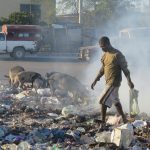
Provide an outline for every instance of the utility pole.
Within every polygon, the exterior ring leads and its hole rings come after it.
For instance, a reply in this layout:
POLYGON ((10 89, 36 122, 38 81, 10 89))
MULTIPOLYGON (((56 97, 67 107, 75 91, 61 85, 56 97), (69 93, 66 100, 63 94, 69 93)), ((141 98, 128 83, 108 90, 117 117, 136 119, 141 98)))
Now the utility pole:
POLYGON ((32 14, 32 7, 31 9, 32 5, 32 0, 30 0, 30 6, 29 10, 30 8, 29 13, 29 24, 31 24, 32 20, 31 22, 32 18, 31 16, 32 14))
POLYGON ((82 6, 83 2, 82 4, 83 0, 79 0, 78 4, 79 2, 79 13, 78 11, 79 15, 79 24, 82 24, 82 6))

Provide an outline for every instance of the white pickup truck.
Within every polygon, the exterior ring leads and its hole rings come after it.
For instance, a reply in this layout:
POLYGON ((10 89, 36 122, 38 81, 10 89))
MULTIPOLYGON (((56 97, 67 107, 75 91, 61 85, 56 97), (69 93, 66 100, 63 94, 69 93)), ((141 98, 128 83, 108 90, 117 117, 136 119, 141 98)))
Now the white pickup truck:
POLYGON ((38 42, 40 38, 40 29, 38 26, 34 25, 3 25, 2 28, 2 32, 0 32, 0 54, 8 54, 12 57, 17 58, 15 59, 20 59, 24 57, 27 52, 32 53, 34 53, 38 51, 39 47, 38 42))

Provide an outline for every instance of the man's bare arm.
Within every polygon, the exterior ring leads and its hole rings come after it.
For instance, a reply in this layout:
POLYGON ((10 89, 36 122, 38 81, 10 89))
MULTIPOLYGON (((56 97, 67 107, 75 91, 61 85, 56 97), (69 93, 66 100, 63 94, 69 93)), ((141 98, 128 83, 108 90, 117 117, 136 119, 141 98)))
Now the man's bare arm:
POLYGON ((97 81, 101 80, 100 79, 104 74, 104 67, 102 66, 96 77, 94 81, 91 85, 91 89, 94 89, 95 84, 96 86, 97 81))
POLYGON ((117 56, 119 57, 117 58, 120 66, 123 72, 127 79, 129 87, 132 88, 134 88, 134 85, 132 81, 131 82, 130 72, 128 68, 127 62, 124 55, 121 54, 117 56))
POLYGON ((127 68, 126 69, 122 69, 125 76, 126 76, 128 83, 128 84, 131 89, 134 88, 134 85, 132 81, 131 82, 130 72, 127 68))

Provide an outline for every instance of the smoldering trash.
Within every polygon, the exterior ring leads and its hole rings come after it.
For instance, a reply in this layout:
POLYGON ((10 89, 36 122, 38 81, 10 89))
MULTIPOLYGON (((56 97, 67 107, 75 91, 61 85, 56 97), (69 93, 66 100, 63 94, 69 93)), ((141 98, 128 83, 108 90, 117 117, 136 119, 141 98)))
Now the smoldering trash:
POLYGON ((107 120, 107 125, 103 132, 97 132, 101 122, 100 117, 99 105, 96 99, 85 86, 80 83, 77 79, 68 76, 66 81, 64 77, 64 74, 54 73, 52 74, 56 76, 46 77, 51 86, 41 88, 33 88, 29 87, 24 89, 10 87, 7 81, 1 81, 0 88, 0 145, 1 149, 20 150, 68 150, 120 150, 127 149, 132 150, 150 150, 150 116, 144 113, 140 113, 138 116, 129 119, 129 123, 123 124, 120 116, 109 113, 107 120), (67 82, 69 79, 69 85, 67 82))

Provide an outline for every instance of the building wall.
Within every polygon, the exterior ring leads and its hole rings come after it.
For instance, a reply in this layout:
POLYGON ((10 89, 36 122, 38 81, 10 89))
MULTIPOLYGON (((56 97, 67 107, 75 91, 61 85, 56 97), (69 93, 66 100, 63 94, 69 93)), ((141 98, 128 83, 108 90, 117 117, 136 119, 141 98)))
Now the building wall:
POLYGON ((40 0, 41 6, 41 10, 42 16, 41 16, 43 20, 50 24, 55 20, 56 14, 56 0, 45 0, 44 4, 43 1, 44 0, 40 0))
POLYGON ((19 4, 19 0, 0 0, 0 19, 1 17, 5 17, 5 18, 9 16, 12 12, 17 11, 19 11, 20 7, 19 4))
POLYGON ((19 12, 20 10, 20 4, 40 4, 41 6, 41 20, 43 21, 47 21, 45 22, 50 23, 51 20, 49 18, 50 14, 51 16, 55 16, 56 12, 56 1, 54 0, 0 0, 0 18, 3 17, 8 18, 9 15, 13 12, 19 12))

